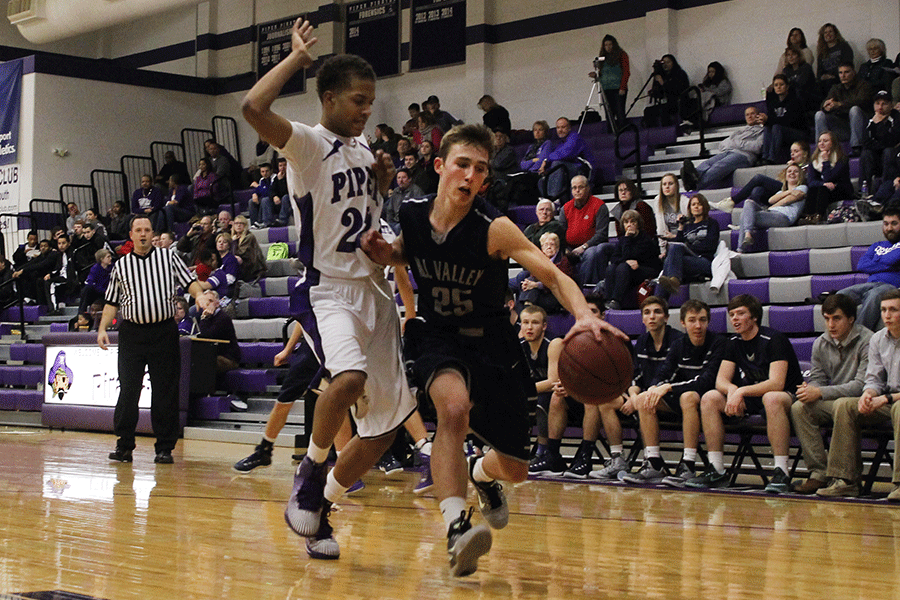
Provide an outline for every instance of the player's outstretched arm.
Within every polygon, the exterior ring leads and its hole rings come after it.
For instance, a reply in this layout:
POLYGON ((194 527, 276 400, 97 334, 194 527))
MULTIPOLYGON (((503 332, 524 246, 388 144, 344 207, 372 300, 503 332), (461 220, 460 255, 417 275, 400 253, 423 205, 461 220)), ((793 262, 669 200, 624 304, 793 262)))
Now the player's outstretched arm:
POLYGON ((554 265, 508 218, 503 217, 493 220, 489 232, 488 250, 491 255, 500 256, 505 259, 512 258, 541 282, 576 319, 576 323, 568 333, 566 339, 581 331, 592 331, 599 341, 602 330, 606 330, 626 341, 630 340, 628 336, 613 326, 601 320, 591 312, 578 285, 554 265))
POLYGON ((406 266, 408 262, 405 255, 402 232, 392 244, 387 242, 379 232, 375 230, 369 230, 360 235, 359 240, 360 247, 372 261, 380 265, 397 267, 406 266))
POLYGON ((307 21, 298 20, 292 28, 292 51, 252 87, 242 102, 242 112, 245 119, 259 134, 265 140, 277 148, 284 148, 290 137, 292 129, 289 121, 271 110, 272 105, 285 85, 295 73, 314 64, 308 49, 318 41, 313 35, 313 26, 307 21))

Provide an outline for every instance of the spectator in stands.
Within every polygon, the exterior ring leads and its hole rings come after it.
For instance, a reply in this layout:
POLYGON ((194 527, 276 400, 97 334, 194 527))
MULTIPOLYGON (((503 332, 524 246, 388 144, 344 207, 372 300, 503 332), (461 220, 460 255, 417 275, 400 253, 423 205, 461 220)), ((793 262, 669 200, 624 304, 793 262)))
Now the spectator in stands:
POLYGON ((399 215, 400 205, 405 201, 411 198, 421 198, 425 193, 416 185, 412 181, 409 170, 405 168, 402 168, 397 171, 396 178, 396 185, 387 199, 384 204, 381 216, 391 227, 398 236, 400 231, 399 220, 399 215))
POLYGON ((745 109, 745 126, 740 128, 719 144, 720 152, 705 161, 696 169, 690 159, 685 159, 681 172, 682 181, 686 190, 708 189, 723 184, 725 179, 731 176, 735 170, 753 166, 762 152, 764 129, 767 115, 759 113, 753 105, 745 109))
POLYGON ((120 241, 128 238, 130 215, 124 202, 118 199, 108 211, 108 226, 107 228, 109 239, 113 241, 120 241))
MULTIPOLYGON (((408 106, 408 113, 410 118, 404 125, 402 129, 402 135, 408 138, 412 138, 415 132, 418 128, 418 116, 422 110, 418 103, 413 103, 408 106)), ((400 154, 401 158, 404 154, 400 154)))
POLYGON ((198 162, 198 172, 194 179, 193 187, 191 191, 193 200, 200 214, 208 214, 215 213, 218 209, 219 201, 221 197, 221 185, 218 176, 211 169, 211 164, 208 158, 201 158, 198 162))
POLYGON ((615 250, 611 256, 605 275, 604 285, 607 309, 620 309, 629 302, 631 293, 645 280, 655 278, 663 267, 659 255, 657 241, 640 229, 641 216, 636 210, 629 210, 624 213, 621 220, 625 233, 619 240, 615 250))
POLYGON ((649 388, 663 364, 672 344, 683 335, 667 324, 669 307, 664 299, 654 296, 649 296, 641 304, 640 309, 645 332, 640 335, 632 349, 634 364, 634 379, 626 394, 615 400, 599 406, 600 415, 610 447, 610 457, 599 471, 592 473, 591 477, 602 479, 617 479, 620 473, 627 472, 627 466, 623 457, 622 430, 619 414, 632 415, 638 410, 638 398, 641 393, 649 388))
POLYGON ((557 234, 561 241, 565 239, 566 231, 566 227, 559 221, 555 219, 555 207, 552 201, 545 199, 541 199, 536 206, 537 222, 528 225, 523 232, 525 236, 537 246, 541 246, 540 239, 545 233, 551 232, 557 234))
POLYGON ((644 463, 638 472, 622 477, 626 483, 663 483, 675 487, 682 487, 685 481, 694 477, 701 422, 699 411, 701 396, 714 387, 717 374, 725 349, 726 338, 708 331, 710 316, 709 305, 691 298, 680 307, 680 319, 686 334, 672 341, 664 361, 653 377, 648 388, 638 394, 636 402, 644 448, 644 463), (669 471, 660 453, 659 421, 664 415, 667 420, 682 420, 683 454, 673 476, 667 476, 669 471))
POLYGON ((270 199, 271 167, 267 162, 260 166, 260 178, 250 184, 253 191, 249 204, 249 214, 252 228, 257 229, 262 228, 271 227, 273 218, 271 214, 266 214, 265 207, 271 207, 270 199))
POLYGON ((844 154, 840 144, 834 134, 829 131, 824 131, 818 138, 816 149, 807 168, 807 177, 808 195, 804 210, 807 219, 800 224, 816 224, 825 222, 829 204, 835 201, 845 200, 853 197, 854 193, 849 173, 849 161, 844 154))
POLYGON ((778 177, 784 182, 780 191, 767 198, 765 188, 760 186, 751 191, 750 196, 744 203, 741 215, 738 252, 743 253, 751 251, 755 241, 754 234, 759 229, 794 226, 801 214, 808 191, 804 172, 798 165, 790 163, 778 177))
POLYGON ((539 189, 543 197, 548 197, 553 200, 557 200, 565 195, 565 184, 578 174, 583 165, 581 159, 593 164, 593 156, 587 144, 579 134, 572 130, 569 120, 562 116, 556 122, 556 130, 558 141, 555 146, 545 148, 546 152, 540 156, 540 166, 538 171, 542 178, 539 184, 539 189))
POLYGON ((869 274, 867 282, 858 284, 842 289, 839 293, 847 295, 860 305, 858 321, 864 326, 873 331, 879 330, 883 324, 879 321, 880 311, 880 298, 886 292, 900 287, 900 207, 892 206, 883 208, 882 221, 884 240, 872 244, 857 264, 857 271, 869 274))
POLYGON ((893 106, 890 93, 886 91, 880 91, 875 94, 874 107, 874 115, 867 124, 860 159, 860 188, 874 189, 873 176, 881 176, 883 180, 893 181, 900 173, 897 168, 897 156, 900 143, 900 114, 893 106))
MULTIPOLYGON (((796 27, 791 29, 788 35, 785 48, 794 50, 807 65, 811 65, 814 59, 812 52, 808 47, 804 32, 799 28, 796 27)), ((783 53, 779 58, 776 74, 782 73, 786 65, 786 53, 783 53)))
POLYGON ((194 323, 187 315, 188 311, 188 304, 185 298, 181 297, 177 297, 174 299, 175 309, 175 314, 174 319, 178 325, 179 336, 191 336, 194 323))
POLYGON ((617 39, 608 33, 603 39, 598 55, 601 60, 599 73, 591 72, 589 76, 600 83, 606 100, 607 108, 610 112, 608 116, 613 120, 617 129, 625 125, 625 107, 630 76, 630 60, 628 55, 619 45, 617 39))
POLYGON ((532 129, 534 140, 526 151, 520 164, 520 168, 524 171, 533 172, 538 172, 542 164, 541 153, 548 153, 551 143, 547 138, 547 134, 549 130, 549 124, 545 121, 541 120, 534 123, 532 129))
POLYGON ((799 101, 804 113, 817 110, 822 96, 819 92, 818 85, 811 64, 805 61, 802 54, 794 48, 788 47, 784 53, 785 66, 780 73, 786 77, 792 92, 799 101))
POLYGON ((95 252, 95 263, 90 269, 82 289, 78 312, 83 315, 94 302, 104 299, 109 282, 112 268, 113 256, 112 252, 107 249, 100 249, 95 252))
POLYGON ((804 140, 808 134, 805 130, 804 121, 804 109, 798 96, 791 90, 787 76, 780 74, 773 78, 772 89, 766 93, 767 119, 764 128, 762 156, 762 164, 776 164, 783 160, 782 152, 785 145, 789 145, 796 141, 804 140))
POLYGON ((97 251, 101 249, 110 249, 105 237, 93 222, 89 221, 83 225, 82 243, 77 248, 73 248, 73 255, 80 278, 84 277, 86 272, 90 269, 91 265, 95 262, 94 257, 97 251))
POLYGON ((218 212, 214 234, 217 235, 220 233, 231 233, 232 217, 231 213, 226 210, 218 212))
POLYGON ((501 131, 495 131, 493 135, 494 149, 494 153, 491 159, 491 174, 494 181, 506 181, 507 177, 511 174, 519 171, 518 162, 514 149, 509 144, 509 140, 508 133, 501 131))
POLYGON ((189 179, 183 179, 178 175, 173 175, 167 180, 168 184, 168 188, 164 210, 166 217, 166 228, 172 230, 177 223, 182 223, 187 221, 194 217, 197 211, 190 189, 185 183, 189 179))
MULTIPOLYGON (((199 250, 196 261, 191 268, 194 272, 199 282, 206 282, 209 277, 218 268, 218 254, 214 252, 204 245, 199 250)), ((212 237, 210 239, 216 239, 212 237)))
POLYGON ((105 240, 107 239, 106 230, 96 211, 92 208, 89 208, 84 211, 83 216, 85 224, 90 223, 94 225, 95 232, 100 234, 105 240))
MULTIPOLYGON (((547 442, 543 449, 539 446, 533 459, 529 465, 529 474, 560 476, 571 478, 584 479, 592 474, 594 456, 601 422, 601 412, 597 406, 584 405, 569 397, 558 376, 558 364, 563 345, 563 338, 556 338, 547 345, 546 355, 547 361, 546 382, 550 383, 550 394, 544 397, 539 397, 539 403, 545 400, 549 402, 544 408, 547 412, 547 442), (569 468, 560 453, 561 442, 568 421, 581 422, 582 430, 582 440, 569 468)), ((616 438, 621 447, 621 426, 613 408, 609 413, 615 425, 604 432, 610 444, 615 444, 616 438)), ((590 294, 585 299, 592 312, 602 319, 602 297, 590 294)), ((540 403, 536 415, 541 413, 540 403)))
POLYGON ((796 355, 790 342, 782 333, 759 324, 763 315, 762 305, 757 298, 747 294, 740 294, 728 303, 728 314, 735 333, 729 339, 716 378, 715 388, 704 393, 701 399, 701 414, 703 430, 711 466, 704 474, 684 482, 686 486, 695 488, 728 487, 728 477, 724 465, 724 431, 723 414, 733 418, 765 412, 767 432, 774 458, 775 468, 765 489, 772 494, 791 491, 788 463, 790 431, 789 411, 796 389, 804 382, 796 355))
POLYGON ((235 285, 240 272, 240 265, 235 256, 231 251, 232 245, 232 236, 225 231, 216 235, 216 247, 218 268, 204 281, 200 282, 202 289, 217 291, 218 302, 223 308, 229 305, 234 296, 235 285))
MULTIPOLYGON (((522 307, 528 305, 535 305, 540 307, 548 314, 560 313, 564 309, 551 291, 545 288, 544 284, 526 270, 523 269, 515 278, 510 280, 518 299, 516 307, 516 312, 521 312, 522 307)), ((540 246, 543 253, 561 271, 570 278, 574 278, 574 271, 563 251, 560 250, 560 238, 556 233, 548 232, 542 235, 540 239, 540 246)))
POLYGON ((868 353, 872 332, 856 322, 857 305, 848 295, 832 294, 826 298, 821 308, 826 324, 826 330, 813 344, 811 361, 812 365, 808 381, 800 385, 797 391, 797 401, 791 407, 792 422, 801 446, 803 458, 810 472, 810 477, 793 491, 802 494, 813 494, 827 485, 826 469, 828 460, 820 428, 833 422, 836 399, 851 396, 858 398, 862 393, 868 362, 868 353))
POLYGON ((572 199, 564 204, 559 216, 559 221, 565 232, 565 242, 570 262, 577 265, 578 279, 579 283, 596 283, 603 276, 596 272, 596 260, 601 244, 608 241, 609 211, 604 202, 597 197, 591 195, 591 188, 586 178, 580 174, 571 179, 572 199))
POLYGON ((403 166, 405 155, 409 153, 411 149, 410 141, 405 137, 400 137, 397 141, 397 153, 394 157, 394 164, 397 169, 403 166))
POLYGON ((249 230, 249 220, 243 215, 237 215, 232 225, 233 234, 232 247, 232 253, 240 266, 239 277, 242 281, 252 282, 264 275, 267 269, 266 263, 257 239, 249 230))
MULTIPOLYGON (((455 118, 449 113, 441 109, 439 98, 435 95, 431 95, 426 101, 424 108, 425 112, 430 112, 435 118, 437 126, 444 132, 449 131, 452 127, 463 123, 463 121, 455 118)), ((439 141, 435 145, 435 149, 440 146, 439 141)))
POLYGON ((273 204, 271 211, 273 215, 278 214, 274 222, 274 226, 279 227, 286 226, 289 222, 292 212, 290 195, 288 190, 286 173, 287 165, 287 160, 281 156, 277 162, 277 171, 271 180, 270 189, 270 198, 273 204))
POLYGON ((484 125, 494 132, 500 131, 508 135, 510 134, 512 128, 508 110, 504 107, 496 103, 495 99, 489 95, 484 95, 479 100, 477 106, 485 113, 482 117, 484 125))
POLYGON ((438 126, 436 118, 431 112, 423 111, 418 115, 418 126, 412 135, 414 144, 418 147, 421 147, 422 143, 427 140, 431 142, 434 147, 438 147, 445 131, 438 126))
POLYGON ((832 86, 815 117, 816 138, 827 130, 834 132, 842 141, 849 139, 852 150, 851 156, 856 156, 860 151, 864 138, 866 125, 870 108, 873 104, 873 93, 870 85, 857 77, 852 63, 842 63, 838 70, 839 82, 832 86))
POLYGON ((153 186, 153 178, 148 174, 144 174, 141 178, 141 184, 139 188, 133 192, 131 202, 131 212, 136 215, 139 214, 148 216, 151 222, 154 231, 158 231, 160 227, 160 222, 164 217, 163 209, 164 201, 163 195, 160 189, 153 186))
POLYGON ((200 249, 205 248, 208 250, 215 247, 215 239, 213 236, 212 217, 209 215, 204 215, 199 220, 194 223, 185 236, 180 239, 176 246, 177 251, 181 253, 188 265, 192 265, 197 264, 200 249))
POLYGON ((837 27, 831 23, 827 23, 819 29, 817 47, 817 71, 821 97, 826 96, 833 85, 838 83, 840 65, 845 64, 853 65, 853 50, 841 35, 837 27))
POLYGON ((728 105, 731 103, 732 85, 726 75, 724 68, 717 60, 708 65, 707 73, 703 80, 698 86, 701 91, 701 103, 704 113, 704 120, 708 119, 712 111, 715 107, 728 105))
MULTIPOLYGON (((834 426, 828 459, 826 475, 831 481, 828 487, 818 490, 817 495, 831 497, 859 495, 859 483, 863 465, 860 447, 860 429, 864 426, 870 426, 890 421, 893 427, 895 448, 900 446, 900 363, 897 359, 897 349, 900 344, 900 291, 893 289, 881 295, 880 312, 886 327, 873 335, 869 343, 868 363, 862 395, 858 397, 853 396, 837 399, 834 408, 834 426)), ((895 487, 887 497, 888 502, 900 502, 900 453, 894 451, 892 481, 895 487)))
POLYGON ((221 343, 217 344, 216 371, 220 374, 240 368, 241 352, 237 339, 232 319, 222 307, 218 293, 214 290, 208 289, 198 296, 197 305, 200 311, 197 323, 199 336, 207 339, 228 340, 226 344, 221 343))
POLYGON ((169 231, 162 231, 159 235, 159 248, 169 248, 174 242, 174 238, 173 234, 169 231))
POLYGON ((79 211, 77 206, 74 202, 70 202, 66 204, 68 215, 66 219, 66 227, 67 233, 71 236, 74 232, 74 228, 75 220, 79 218, 79 211))
POLYGON ((644 110, 644 122, 646 127, 670 126, 679 113, 679 96, 690 87, 689 79, 686 73, 680 66, 674 56, 666 53, 659 61, 655 61, 652 67, 653 83, 650 92, 651 104, 644 110))
POLYGON ((437 192, 439 177, 435 169, 434 163, 435 155, 434 150, 436 146, 430 141, 426 140, 419 145, 419 156, 418 161, 419 169, 411 173, 413 182, 421 189, 424 194, 433 194, 437 192))
POLYGON ((38 254, 14 270, 11 277, 17 280, 17 284, 27 304, 33 304, 38 303, 46 305, 48 301, 44 296, 43 278, 50 273, 55 265, 57 252, 48 239, 43 239, 38 244, 38 254))
POLYGON ((61 300, 79 295, 81 288, 68 236, 64 235, 56 240, 57 246, 57 252, 55 256, 55 263, 51 271, 44 276, 43 287, 43 298, 51 314, 60 314, 61 300))
POLYGON ((681 196, 677 177, 671 173, 666 173, 660 180, 659 193, 653 202, 652 208, 654 213, 655 227, 658 236, 659 254, 661 259, 665 257, 668 242, 676 237, 680 218, 688 213, 687 199, 681 196))
POLYGON ((224 147, 211 138, 204 142, 204 147, 210 161, 210 168, 217 175, 219 190, 222 198, 227 198, 233 189, 233 185, 239 174, 240 168, 236 161, 224 147))
POLYGON ((386 123, 381 123, 375 126, 374 135, 369 148, 375 153, 380 150, 387 154, 393 155, 396 154, 396 140, 394 132, 386 123))
MULTIPOLYGON (((627 178, 622 178, 617 181, 616 185, 618 204, 610 210, 610 216, 615 219, 617 237, 624 236, 624 230, 621 223, 621 215, 628 210, 636 210, 641 216, 641 229, 652 236, 656 236, 657 230, 657 221, 653 210, 649 204, 640 199, 640 193, 633 181, 627 178)), ((605 267, 600 270, 605 272, 605 267)))
POLYGON ((4 306, 13 300, 15 293, 13 284, 9 283, 12 279, 13 268, 9 261, 0 253, 0 306, 4 306))
POLYGON ((173 175, 177 175, 179 181, 184 182, 191 180, 187 166, 184 162, 178 161, 174 152, 170 150, 164 153, 164 163, 157 174, 155 180, 156 185, 161 188, 166 188, 169 184, 170 179, 173 175))
POLYGON ((866 49, 869 59, 860 65, 858 73, 859 79, 868 83, 874 92, 884 91, 889 92, 892 81, 898 76, 895 70, 896 65, 886 57, 886 47, 884 41, 873 37, 866 43, 866 49))
POLYGON ((706 198, 701 194, 697 194, 689 200, 687 215, 679 219, 676 237, 669 243, 664 261, 662 273, 658 280, 659 285, 656 294, 667 299, 669 294, 676 293, 683 283, 701 280, 712 277, 711 265, 719 242, 719 225, 717 221, 709 218, 710 207, 706 198))
POLYGON ((27 233, 26 239, 26 243, 18 248, 13 254, 13 263, 15 270, 18 270, 28 262, 40 256, 41 254, 38 239, 37 231, 33 230, 27 233))

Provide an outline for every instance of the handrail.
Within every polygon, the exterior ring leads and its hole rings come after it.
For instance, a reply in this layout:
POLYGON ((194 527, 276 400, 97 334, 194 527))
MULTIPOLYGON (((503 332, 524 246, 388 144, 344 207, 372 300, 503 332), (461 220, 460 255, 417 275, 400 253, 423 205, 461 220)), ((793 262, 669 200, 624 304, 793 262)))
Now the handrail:
POLYGON ((692 92, 696 93, 697 101, 697 110, 689 114, 685 114, 681 115, 682 119, 690 120, 691 117, 697 116, 698 129, 700 145, 700 157, 705 158, 709 157, 710 153, 705 144, 705 133, 706 125, 704 117, 702 102, 702 97, 701 90, 695 85, 690 87, 679 95, 679 109, 684 105, 684 101, 688 99, 692 92))
POLYGON ((616 157, 620 160, 624 161, 635 155, 635 181, 638 190, 642 193, 641 155, 640 136, 640 129, 633 123, 627 122, 619 131, 614 140, 614 149, 616 157), (627 131, 634 131, 635 148, 623 156, 620 151, 620 139, 627 131))

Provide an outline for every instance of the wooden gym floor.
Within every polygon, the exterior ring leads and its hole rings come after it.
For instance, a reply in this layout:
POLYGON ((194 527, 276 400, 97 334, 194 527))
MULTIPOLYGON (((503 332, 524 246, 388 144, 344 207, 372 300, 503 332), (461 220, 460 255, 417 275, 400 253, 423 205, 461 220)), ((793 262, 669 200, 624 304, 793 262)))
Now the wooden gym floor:
POLYGON ((115 443, 111 435, 0 427, 0 598, 53 589, 106 600, 241 599, 255 600, 332 599, 556 598, 823 599, 900 599, 900 508, 876 503, 844 503, 780 497, 656 490, 592 484, 531 481, 507 489, 512 515, 509 527, 494 534, 494 546, 472 577, 457 580, 448 575, 443 526, 434 497, 413 496, 414 472, 389 479, 376 470, 365 476, 366 489, 344 501, 332 518, 343 555, 337 562, 308 560, 303 543, 283 522, 283 508, 291 487, 290 450, 276 449, 274 465, 247 476, 236 476, 230 465, 251 451, 250 446, 196 441, 178 442, 175 465, 153 465, 152 439, 139 438, 134 464, 112 464, 105 458, 115 443))

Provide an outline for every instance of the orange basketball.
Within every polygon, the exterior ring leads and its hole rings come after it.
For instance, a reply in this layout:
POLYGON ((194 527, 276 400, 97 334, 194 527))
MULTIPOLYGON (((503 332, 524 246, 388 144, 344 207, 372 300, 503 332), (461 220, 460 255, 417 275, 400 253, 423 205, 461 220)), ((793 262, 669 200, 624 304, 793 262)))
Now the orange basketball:
POLYGON ((600 342, 595 338, 592 332, 580 332, 565 342, 559 359, 558 372, 560 381, 570 395, 581 403, 595 405, 608 402, 625 393, 633 380, 633 364, 630 350, 626 342, 604 330, 600 342))

